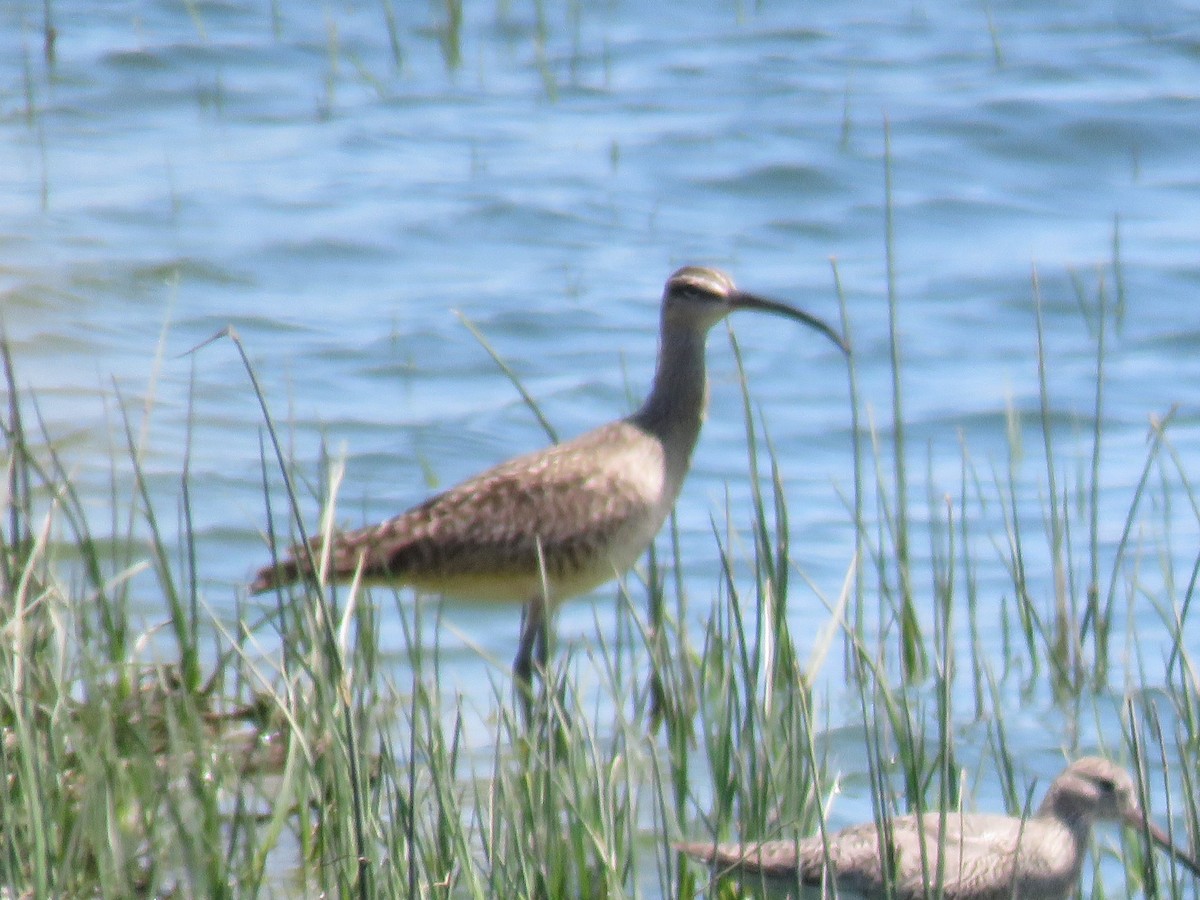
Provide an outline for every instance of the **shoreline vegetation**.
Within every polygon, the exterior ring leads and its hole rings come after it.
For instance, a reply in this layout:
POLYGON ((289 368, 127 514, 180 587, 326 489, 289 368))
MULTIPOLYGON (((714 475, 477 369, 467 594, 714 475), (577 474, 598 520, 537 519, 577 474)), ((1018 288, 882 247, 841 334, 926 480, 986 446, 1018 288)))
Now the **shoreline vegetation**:
MULTIPOLYGON (((0 828, 5 836, 0 882, 7 896, 733 897, 671 847, 678 840, 758 840, 817 834, 845 794, 869 804, 876 821, 910 812, 973 807, 982 787, 1013 815, 1027 813, 1043 789, 1031 772, 1056 772, 1066 759, 1097 752, 1134 771, 1149 816, 1169 825, 1176 845, 1195 847, 1199 830, 1200 703, 1187 627, 1200 562, 1181 573, 1172 555, 1172 522, 1181 506, 1200 519, 1187 468, 1168 436, 1173 410, 1152 419, 1142 473, 1126 500, 1124 522, 1101 521, 1105 364, 1122 301, 1100 289, 1079 287, 1080 308, 1096 348, 1095 405, 1081 427, 1056 412, 1040 313, 1034 323, 1042 408, 1031 415, 1010 409, 1007 458, 976 459, 964 435, 944 435, 961 449, 957 484, 909 476, 898 332, 893 327, 894 405, 884 428, 862 404, 850 364, 847 510, 858 540, 846 549, 846 580, 830 595, 806 580, 789 541, 785 459, 742 381, 751 508, 748 522, 728 510, 712 529, 724 576, 707 597, 687 597, 673 521, 647 561, 617 589, 617 623, 554 653, 532 726, 524 727, 504 665, 470 688, 443 685, 439 644, 424 640, 438 607, 400 591, 308 588, 238 602, 232 618, 207 607, 193 544, 186 447, 177 496, 168 502, 149 491, 140 460, 153 402, 139 421, 121 397, 108 498, 82 497, 71 478, 75 463, 46 429, 7 343, 0 343, 3 364, 0 695, 0 828), (155 579, 164 618, 149 629, 132 610, 132 580, 155 579), (382 616, 397 619, 407 640, 403 666, 381 659, 376 638, 382 616), (817 636, 792 633, 788 606, 824 603, 828 626, 817 636), (985 613, 975 574, 998 557, 1009 581, 985 613), (1156 612, 1162 630, 1147 641, 1134 625, 1134 610, 1156 612), (1031 588, 1030 567, 1048 565, 1054 591, 1031 588), (182 523, 179 543, 165 539, 163 502, 182 523), (908 483, 928 485, 924 502, 906 494, 908 483), (1013 720, 1024 702, 1041 722, 1013 720), (1025 747, 1028 729, 1041 729, 1043 745, 1025 747), (1033 496, 1043 514, 1034 521, 1023 512, 1033 496)), ((1197 887, 1181 866, 1146 853, 1140 837, 1101 831, 1085 866, 1085 896, 1107 897, 1122 866, 1129 894, 1192 897, 1197 887)), ((272 488, 295 468, 270 425, 262 461, 265 508, 280 508, 272 488)), ((283 500, 294 522, 263 518, 273 535, 306 526, 294 494, 283 500)), ((268 410, 245 355, 248 383, 268 410)), ((336 467, 322 479, 336 495, 336 467)))

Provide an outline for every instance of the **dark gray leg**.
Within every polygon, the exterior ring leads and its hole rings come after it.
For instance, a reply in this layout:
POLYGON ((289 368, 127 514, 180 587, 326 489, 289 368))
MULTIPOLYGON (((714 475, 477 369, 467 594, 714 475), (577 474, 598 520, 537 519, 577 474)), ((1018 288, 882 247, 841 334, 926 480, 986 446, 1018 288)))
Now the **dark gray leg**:
POLYGON ((538 665, 544 670, 547 661, 546 620, 543 601, 535 600, 523 607, 518 652, 513 664, 514 679, 519 689, 528 694, 532 684, 534 657, 536 653, 538 665))
MULTIPOLYGON (((549 648, 549 633, 550 624, 549 617, 543 612, 539 617, 539 626, 537 630, 535 652, 536 662, 544 679, 547 671, 549 648)), ((543 605, 539 602, 538 607, 543 609, 543 605)))

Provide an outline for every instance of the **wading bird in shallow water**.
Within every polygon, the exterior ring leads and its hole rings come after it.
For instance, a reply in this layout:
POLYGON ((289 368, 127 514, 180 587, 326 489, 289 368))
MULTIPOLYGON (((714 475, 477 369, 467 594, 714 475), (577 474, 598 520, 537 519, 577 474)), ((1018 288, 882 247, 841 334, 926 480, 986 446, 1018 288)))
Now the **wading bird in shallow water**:
POLYGON ((854 826, 828 836, 745 844, 679 843, 676 849, 710 866, 720 876, 737 877, 747 888, 761 888, 774 897, 834 896, 867 900, 914 900, 939 897, 949 900, 1063 900, 1075 894, 1091 829, 1096 822, 1119 822, 1149 837, 1199 876, 1200 867, 1193 858, 1171 844, 1167 835, 1142 814, 1133 780, 1127 772, 1102 758, 1086 757, 1071 764, 1052 783, 1037 813, 1026 819, 1001 815, 951 812, 895 817, 889 821, 893 876, 889 893, 876 823, 854 826))
POLYGON ((259 570, 250 591, 262 592, 311 576, 312 560, 328 559, 327 578, 414 586, 417 590, 466 599, 524 604, 525 608, 514 669, 515 679, 528 688, 535 663, 546 664, 548 618, 558 603, 606 583, 629 569, 653 541, 680 492, 701 427, 706 405, 705 346, 709 330, 733 311, 756 310, 785 316, 819 330, 847 353, 845 341, 825 322, 792 306, 738 290, 728 276, 714 269, 690 266, 679 269, 667 280, 662 301, 658 364, 650 393, 638 412, 563 443, 504 462, 382 523, 335 535, 331 547, 324 548, 320 538, 259 570))

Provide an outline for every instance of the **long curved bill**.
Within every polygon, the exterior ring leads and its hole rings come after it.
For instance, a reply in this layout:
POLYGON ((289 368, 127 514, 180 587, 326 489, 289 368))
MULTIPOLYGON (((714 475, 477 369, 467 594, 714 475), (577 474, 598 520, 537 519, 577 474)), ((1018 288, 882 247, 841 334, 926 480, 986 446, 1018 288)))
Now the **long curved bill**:
POLYGON ((850 348, 847 342, 833 327, 823 320, 805 311, 782 302, 741 291, 737 291, 728 298, 733 311, 742 309, 763 311, 785 316, 813 328, 827 337, 846 355, 850 355, 850 348))
POLYGON ((1156 844, 1192 872, 1195 876, 1200 876, 1200 863, 1186 852, 1174 845, 1164 830, 1140 814, 1128 814, 1125 819, 1127 825, 1140 832, 1144 830, 1156 844))

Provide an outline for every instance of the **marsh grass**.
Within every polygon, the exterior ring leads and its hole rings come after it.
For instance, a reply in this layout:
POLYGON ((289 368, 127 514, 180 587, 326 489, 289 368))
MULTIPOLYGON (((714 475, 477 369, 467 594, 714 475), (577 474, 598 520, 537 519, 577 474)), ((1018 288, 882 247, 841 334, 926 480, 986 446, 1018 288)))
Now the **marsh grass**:
MULTIPOLYGON (((894 814, 984 806, 1017 814, 1033 809, 1057 760, 1096 750, 1135 769, 1155 818, 1170 825, 1179 843, 1200 832, 1194 759, 1200 751, 1200 705, 1190 620, 1200 555, 1179 570, 1175 530, 1200 518, 1187 467, 1170 434, 1171 410, 1152 422, 1142 471, 1126 499, 1118 539, 1101 539, 1105 367, 1122 303, 1104 285, 1121 282, 1117 232, 1108 272, 1076 280, 1083 323, 1096 341, 1096 393, 1082 433, 1057 406, 1040 311, 1030 329, 1038 346, 1039 409, 1007 411, 1008 457, 976 460, 963 433, 928 447, 920 478, 892 439, 904 423, 877 428, 849 369, 847 511, 855 528, 843 582, 812 584, 788 520, 788 462, 742 380, 750 509, 727 507, 711 524, 720 577, 707 596, 690 596, 674 521, 643 568, 617 588, 616 612, 585 642, 558 648, 528 725, 521 716, 504 664, 485 662, 483 679, 461 686, 444 677, 441 609, 407 594, 315 582, 263 598, 219 598, 232 617, 207 607, 192 539, 189 449, 184 446, 175 499, 151 491, 141 465, 154 407, 118 395, 105 510, 84 499, 5 343, 0 342, 5 382, 0 664, 0 882, 13 896, 137 896, 584 897, 729 896, 731 889, 685 861, 670 846, 678 838, 789 838, 873 817, 885 830, 894 814), (399 663, 379 655, 380 618, 388 615, 404 634, 399 663), (151 584, 164 620, 147 626, 134 611, 134 590, 151 584), (798 605, 826 610, 818 633, 794 633, 798 605), (980 571, 1004 572, 1003 597, 981 597, 980 571), (959 461, 953 484, 938 484, 935 456, 949 452, 959 461), (182 539, 169 544, 161 505, 172 503, 182 539), (1023 706, 1053 730, 1031 743, 1023 706)), ((248 387, 262 404, 264 521, 274 546, 307 537, 306 495, 245 355, 248 387)), ((1089 870, 1090 897, 1106 896, 1122 866, 1129 889, 1156 896, 1192 896, 1197 885, 1163 855, 1146 856, 1139 835, 1125 835, 1119 857, 1103 832, 1089 870)), ((341 467, 328 459, 312 493, 323 504, 322 531, 333 528, 341 467)), ((946 874, 929 869, 930 896, 946 874)), ((892 415, 904 416, 898 386, 892 415)), ((187 440, 206 439, 195 422, 187 440)))

